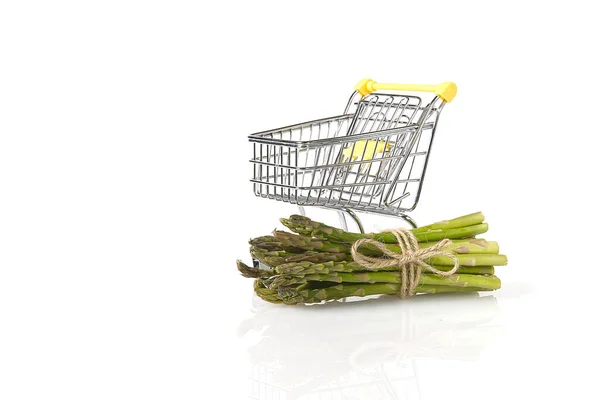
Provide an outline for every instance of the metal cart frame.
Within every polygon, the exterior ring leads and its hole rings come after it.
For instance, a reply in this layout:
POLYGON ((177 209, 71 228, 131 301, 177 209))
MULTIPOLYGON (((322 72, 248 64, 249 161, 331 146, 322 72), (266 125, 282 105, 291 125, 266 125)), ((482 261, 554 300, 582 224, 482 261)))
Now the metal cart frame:
POLYGON ((390 84, 364 79, 357 84, 342 115, 302 123, 252 134, 248 139, 253 145, 253 155, 250 161, 254 166, 253 181, 255 196, 283 201, 298 205, 303 215, 305 205, 339 210, 342 227, 347 230, 345 214, 350 215, 362 233, 363 227, 355 211, 401 217, 415 227, 415 223, 406 213, 414 210, 419 200, 439 116, 445 104, 453 100, 457 89, 455 83, 449 82, 436 85, 390 84), (416 95, 381 93, 381 91, 406 91, 435 93, 432 100, 425 102, 416 95))

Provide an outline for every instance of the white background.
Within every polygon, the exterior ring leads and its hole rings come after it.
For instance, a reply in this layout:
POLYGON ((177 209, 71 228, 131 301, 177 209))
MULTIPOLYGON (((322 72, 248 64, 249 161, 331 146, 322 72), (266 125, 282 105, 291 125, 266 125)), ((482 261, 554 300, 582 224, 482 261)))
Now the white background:
MULTIPOLYGON (((596 278, 598 135, 597 18, 589 1, 432 2, 225 2, 143 1, 51 2, 3 1, 0 9, 0 399, 171 399, 248 398, 271 399, 354 399, 523 398, 550 395, 593 397, 598 347, 596 278), (246 240, 278 227, 277 218, 296 212, 295 207, 253 197, 250 182, 248 133, 341 113, 354 84, 364 76, 380 81, 422 83, 457 82, 459 95, 442 113, 421 200, 413 216, 421 224, 483 210, 491 227, 485 238, 498 241, 510 264, 497 270, 505 286, 491 298, 447 297, 400 302, 390 299, 308 309, 265 305, 253 298, 251 282, 236 273, 235 258, 248 259, 246 240)), ((369 230, 397 222, 366 218, 369 230)))

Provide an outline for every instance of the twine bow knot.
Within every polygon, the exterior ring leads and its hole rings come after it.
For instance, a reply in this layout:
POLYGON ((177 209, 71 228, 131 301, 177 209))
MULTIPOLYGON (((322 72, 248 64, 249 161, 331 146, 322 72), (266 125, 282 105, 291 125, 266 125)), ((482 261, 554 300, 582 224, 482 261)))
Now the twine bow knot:
POLYGON ((396 266, 399 270, 401 277, 400 290, 398 294, 401 298, 412 296, 419 282, 423 268, 439 276, 447 277, 456 273, 460 266, 458 259, 453 253, 443 250, 453 243, 448 239, 444 239, 429 248, 419 248, 418 242, 414 234, 409 230, 402 228, 397 229, 382 231, 392 233, 395 237, 401 250, 401 254, 388 249, 385 244, 370 238, 360 239, 355 242, 350 250, 353 260, 366 269, 374 271, 396 266), (452 269, 448 271, 442 271, 430 265, 425 261, 431 258, 442 256, 449 257, 455 262, 452 269), (358 251, 360 247, 367 244, 376 248, 383 253, 385 257, 373 257, 362 254, 358 251))

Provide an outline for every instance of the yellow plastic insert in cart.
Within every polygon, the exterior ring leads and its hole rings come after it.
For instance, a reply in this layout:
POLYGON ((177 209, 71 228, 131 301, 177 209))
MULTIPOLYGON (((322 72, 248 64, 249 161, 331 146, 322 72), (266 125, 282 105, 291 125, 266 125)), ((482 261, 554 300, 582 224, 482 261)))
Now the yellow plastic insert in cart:
POLYGON ((256 196, 295 204, 302 207, 314 206, 338 210, 342 218, 342 226, 346 229, 344 213, 350 215, 362 230, 361 222, 354 212, 366 212, 400 217, 416 225, 407 214, 415 209, 420 196, 439 116, 444 106, 456 97, 457 87, 452 81, 434 85, 387 83, 380 83, 364 78, 356 86, 342 114, 249 135, 253 150, 250 161, 253 166, 253 188, 256 196))
POLYGON ((344 156, 348 159, 357 160, 355 159, 369 160, 373 158, 377 154, 381 154, 386 150, 390 149, 392 145, 376 141, 371 140, 367 141, 361 141, 357 142, 352 146, 346 147, 343 152, 344 156))

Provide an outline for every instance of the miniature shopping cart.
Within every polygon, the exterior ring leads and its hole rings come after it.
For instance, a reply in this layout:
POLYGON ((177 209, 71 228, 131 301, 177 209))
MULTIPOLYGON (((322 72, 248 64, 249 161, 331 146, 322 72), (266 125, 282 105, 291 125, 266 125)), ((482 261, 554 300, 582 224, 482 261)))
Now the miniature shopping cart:
POLYGON ((354 211, 398 216, 417 226, 406 213, 415 209, 419 199, 433 139, 439 115, 446 103, 452 101, 457 91, 456 84, 449 82, 433 85, 395 84, 379 83, 366 78, 357 84, 342 115, 302 123, 250 135, 249 140, 253 145, 253 154, 250 162, 254 165, 253 182, 255 196, 287 202, 301 206, 315 206, 340 210, 342 224, 345 229, 344 211, 353 218, 362 232, 362 226, 354 211), (430 92, 436 94, 428 104, 416 95, 382 93, 379 91, 430 92))

